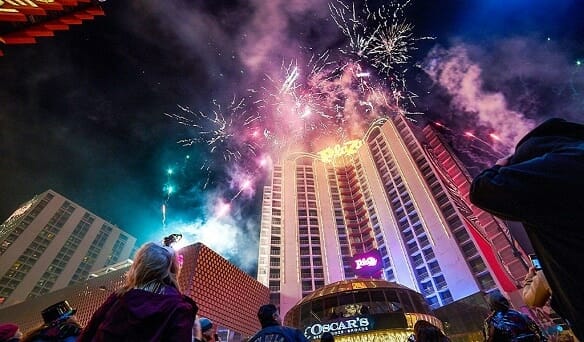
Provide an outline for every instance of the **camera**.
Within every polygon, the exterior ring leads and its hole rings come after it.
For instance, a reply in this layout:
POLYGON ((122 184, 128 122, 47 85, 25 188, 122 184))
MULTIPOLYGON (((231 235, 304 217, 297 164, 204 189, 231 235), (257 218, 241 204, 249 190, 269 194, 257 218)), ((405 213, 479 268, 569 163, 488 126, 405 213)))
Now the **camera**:
POLYGON ((540 262, 538 258, 535 254, 530 254, 529 257, 534 268, 539 271, 540 270, 542 270, 542 267, 540 262))
POLYGON ((176 243, 182 239, 182 234, 178 233, 179 234, 174 233, 176 234, 171 234, 163 239, 163 245, 167 247, 171 247, 174 243, 176 243))

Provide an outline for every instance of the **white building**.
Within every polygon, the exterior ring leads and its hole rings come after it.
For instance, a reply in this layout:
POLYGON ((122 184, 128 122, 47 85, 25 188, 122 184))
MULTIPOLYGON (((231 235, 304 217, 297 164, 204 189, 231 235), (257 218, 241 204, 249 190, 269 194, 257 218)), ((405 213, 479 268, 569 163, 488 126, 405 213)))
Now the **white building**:
POLYGON ((0 307, 6 307, 43 294, 60 289, 87 279, 91 271, 115 264, 129 258, 136 242, 136 238, 52 190, 48 190, 20 206, 0 227, 0 307))
POLYGON ((499 250, 517 250, 501 222, 469 205, 467 195, 452 188, 448 171, 430 154, 432 147, 415 136, 414 131, 405 117, 398 115, 393 119, 381 119, 374 122, 361 140, 350 141, 315 154, 295 152, 285 156, 274 167, 270 185, 264 188, 257 280, 270 287, 272 303, 279 305, 282 316, 302 298, 324 285, 355 277, 354 256, 369 252, 378 253, 381 270, 377 277, 403 285, 422 293, 433 309, 481 291, 488 291, 498 288, 510 293, 516 291, 527 270, 524 253, 496 256, 499 250), (473 218, 480 213, 481 223, 473 218), (496 246, 489 239, 495 236, 496 246))

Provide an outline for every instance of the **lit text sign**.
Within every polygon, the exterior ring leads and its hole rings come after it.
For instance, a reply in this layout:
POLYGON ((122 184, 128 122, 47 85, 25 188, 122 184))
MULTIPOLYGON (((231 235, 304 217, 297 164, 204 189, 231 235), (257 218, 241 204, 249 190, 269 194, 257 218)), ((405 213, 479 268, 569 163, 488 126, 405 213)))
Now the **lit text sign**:
POLYGON ((353 257, 353 268, 355 272, 358 276, 365 277, 378 277, 381 275, 381 271, 383 267, 381 256, 378 250, 375 249, 368 252, 359 254, 355 254, 353 257))
POLYGON ((356 270, 360 270, 361 268, 369 266, 369 267, 373 267, 377 265, 378 261, 376 258, 372 257, 369 257, 365 258, 355 259, 356 269, 356 270))
POLYGON ((309 339, 313 339, 320 338, 321 335, 326 332, 330 332, 334 335, 341 335, 360 332, 368 331, 373 329, 374 323, 370 317, 359 316, 342 320, 324 323, 317 323, 307 326, 304 330, 304 335, 309 339))
POLYGON ((348 141, 341 145, 337 145, 318 152, 318 154, 322 161, 326 163, 331 163, 337 158, 344 156, 349 156, 355 154, 358 150, 364 143, 360 140, 351 140, 353 141, 348 141))

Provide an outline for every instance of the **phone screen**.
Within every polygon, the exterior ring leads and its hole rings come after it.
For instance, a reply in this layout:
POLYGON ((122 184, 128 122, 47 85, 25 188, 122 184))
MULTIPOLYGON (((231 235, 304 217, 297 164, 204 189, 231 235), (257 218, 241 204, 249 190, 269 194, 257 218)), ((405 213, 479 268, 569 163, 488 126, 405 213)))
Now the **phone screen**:
POLYGON ((531 255, 529 256, 532 263, 532 264, 536 270, 541 270, 542 268, 541 264, 537 256, 533 255, 531 255))

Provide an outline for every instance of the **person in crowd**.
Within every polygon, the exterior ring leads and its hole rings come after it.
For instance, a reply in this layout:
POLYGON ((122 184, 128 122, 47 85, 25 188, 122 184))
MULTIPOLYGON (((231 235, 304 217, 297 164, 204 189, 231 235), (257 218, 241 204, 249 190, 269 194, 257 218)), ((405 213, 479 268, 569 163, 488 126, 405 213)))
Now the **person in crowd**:
POLYGON ((335 319, 339 318, 339 314, 337 313, 336 309, 333 309, 331 315, 330 314, 329 319, 335 319))
POLYGON ((0 342, 16 342, 20 341, 23 335, 19 328, 19 326, 15 324, 11 323, 7 323, 3 324, 0 324, 0 342))
POLYGON ((205 317, 198 317, 195 323, 194 334, 194 342, 211 342, 219 340, 214 336, 213 331, 213 322, 209 319, 205 317))
POLYGON ((320 342, 334 342, 334 335, 330 332, 325 332, 321 335, 320 342))
POLYGON ((267 304, 260 307, 257 315, 262 328, 261 330, 249 339, 249 342, 266 342, 271 341, 294 342, 308 342, 307 338, 302 333, 300 330, 290 327, 282 326, 281 321, 277 307, 272 304, 267 304))
POLYGON ((75 315, 76 310, 72 308, 67 301, 61 301, 48 307, 41 312, 44 323, 38 327, 26 333, 20 341, 24 342, 75 342, 81 331, 81 327, 75 315))
POLYGON ((360 314, 363 315, 368 315, 370 314, 370 310, 368 306, 366 305, 362 305, 359 311, 360 314))
POLYGON ((514 154, 498 161, 494 166, 483 171, 473 180, 470 191, 470 200, 477 206, 503 219, 522 222, 536 254, 538 255, 552 294, 551 306, 560 315, 568 321, 574 333, 580 340, 584 339, 584 293, 581 289, 580 275, 584 272, 584 264, 581 260, 581 243, 584 239, 584 231, 581 227, 584 220, 584 180, 584 125, 557 118, 553 118, 542 123, 522 138, 516 146, 514 154))
POLYGON ((423 320, 418 320, 414 325, 414 333, 412 341, 421 342, 450 342, 450 340, 438 327, 427 321, 423 320))
POLYGON ((522 290, 522 296, 525 303, 530 307, 543 307, 551 297, 552 293, 546 278, 542 271, 543 270, 537 270, 532 266, 525 278, 524 282, 524 286, 522 290))
POLYGON ((533 320, 526 315, 510 308, 510 302, 498 291, 494 291, 489 293, 487 301, 491 310, 491 314, 485 320, 483 332, 486 342, 538 342, 544 340, 541 330, 533 320))
POLYGON ((171 247, 153 243, 147 243, 138 250, 134 261, 126 275, 125 283, 122 287, 111 295, 93 315, 81 335, 78 341, 82 342, 121 341, 157 341, 192 342, 193 328, 198 308, 195 302, 188 297, 181 294, 177 280, 180 267, 175 252, 171 247))

